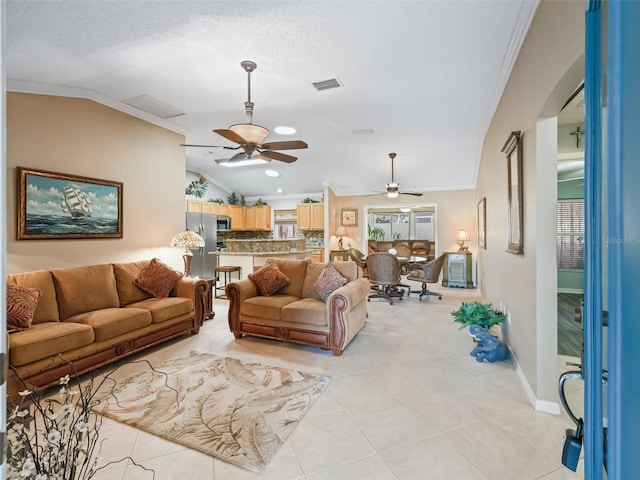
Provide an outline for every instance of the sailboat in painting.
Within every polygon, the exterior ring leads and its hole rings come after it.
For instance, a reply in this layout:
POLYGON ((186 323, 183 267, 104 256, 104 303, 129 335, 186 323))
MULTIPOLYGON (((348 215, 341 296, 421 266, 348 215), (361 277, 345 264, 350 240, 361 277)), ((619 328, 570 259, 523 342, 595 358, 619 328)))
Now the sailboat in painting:
POLYGON ((78 188, 70 186, 68 186, 63 189, 62 195, 61 206, 63 211, 69 213, 74 218, 86 218, 91 216, 92 211, 91 202, 87 194, 83 192, 78 188))

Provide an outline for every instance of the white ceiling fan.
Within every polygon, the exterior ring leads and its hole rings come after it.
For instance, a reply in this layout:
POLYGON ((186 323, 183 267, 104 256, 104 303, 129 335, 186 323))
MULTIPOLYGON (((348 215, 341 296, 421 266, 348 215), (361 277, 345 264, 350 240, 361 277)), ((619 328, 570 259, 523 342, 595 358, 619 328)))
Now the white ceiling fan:
POLYGON ((253 124, 253 110, 254 104, 251 100, 251 74, 257 67, 256 63, 249 61, 242 61, 241 65, 248 75, 248 99, 245 103, 246 123, 232 125, 227 129, 213 129, 214 132, 239 145, 235 147, 208 145, 182 144, 187 147, 203 147, 208 148, 215 147, 233 150, 243 149, 242 151, 227 159, 216 160, 217 163, 231 163, 249 160, 261 159, 270 162, 274 160, 290 163, 297 161, 296 157, 276 151, 277 150, 306 149, 308 145, 304 142, 299 140, 261 143, 270 133, 267 128, 253 124))

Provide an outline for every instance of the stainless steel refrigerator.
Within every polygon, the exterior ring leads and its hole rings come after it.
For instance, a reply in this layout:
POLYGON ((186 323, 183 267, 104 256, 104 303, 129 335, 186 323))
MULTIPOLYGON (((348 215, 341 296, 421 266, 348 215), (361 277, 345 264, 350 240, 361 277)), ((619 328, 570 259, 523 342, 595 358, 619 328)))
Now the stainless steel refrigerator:
POLYGON ((216 261, 217 257, 207 252, 215 252, 217 247, 217 216, 212 214, 193 212, 186 212, 186 229, 197 232, 205 241, 205 246, 191 249, 193 256, 191 266, 191 271, 192 275, 204 278, 215 278, 216 261))

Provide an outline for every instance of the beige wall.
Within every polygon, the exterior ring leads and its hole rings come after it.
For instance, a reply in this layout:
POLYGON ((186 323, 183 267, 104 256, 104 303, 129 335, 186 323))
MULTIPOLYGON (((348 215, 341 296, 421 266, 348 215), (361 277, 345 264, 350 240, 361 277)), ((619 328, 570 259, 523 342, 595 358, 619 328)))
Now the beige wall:
POLYGON ((125 261, 156 257, 182 270, 182 261, 179 249, 167 247, 172 236, 184 227, 184 208, 185 162, 184 149, 178 145, 184 142, 184 136, 146 122, 92 101, 83 99, 8 92, 7 97, 7 213, 7 242, 6 263, 7 273, 107 262, 125 261), (17 166, 123 182, 123 239, 59 240, 16 240, 16 170, 17 166))
POLYGON ((557 114, 579 79, 564 77, 577 63, 584 50, 584 3, 577 1, 556 1, 546 0, 541 2, 484 141, 481 163, 477 182, 476 201, 485 196, 487 200, 487 249, 478 253, 478 284, 486 300, 496 305, 503 301, 511 315, 511 324, 505 325, 506 337, 530 388, 529 395, 544 409, 544 402, 557 403, 557 364, 555 240, 556 159, 552 151, 557 148, 555 137, 549 133, 551 124, 538 118, 557 114), (507 164, 501 149, 510 133, 516 130, 522 131, 524 171, 524 255, 507 254, 507 164))

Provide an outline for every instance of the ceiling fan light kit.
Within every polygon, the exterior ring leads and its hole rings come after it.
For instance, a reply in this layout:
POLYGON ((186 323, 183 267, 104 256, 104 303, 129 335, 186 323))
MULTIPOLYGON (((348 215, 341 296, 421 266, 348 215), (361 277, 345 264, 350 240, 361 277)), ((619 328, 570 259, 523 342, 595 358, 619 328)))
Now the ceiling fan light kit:
POLYGON ((422 193, 404 192, 399 192, 399 183, 394 181, 394 160, 397 155, 393 152, 388 154, 391 160, 391 182, 386 184, 386 192, 387 198, 397 198, 401 194, 405 195, 422 196, 422 193))
MULTIPOLYGON (((298 140, 278 142, 262 143, 269 134, 269 130, 262 126, 253 124, 253 114, 254 104, 251 100, 251 74, 257 67, 256 63, 251 61, 242 61, 241 66, 248 74, 248 97, 245 103, 246 123, 233 124, 227 129, 214 129, 213 131, 228 140, 237 144, 237 147, 223 147, 229 149, 242 149, 242 151, 228 159, 220 159, 215 162, 225 166, 241 166, 258 163, 270 162, 274 160, 290 163, 297 161, 297 157, 276 151, 277 150, 304 149, 309 147, 306 143, 298 140)), ((207 147, 206 145, 186 145, 190 146, 207 147)))

